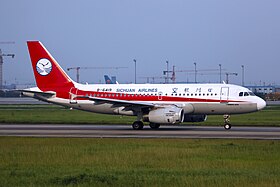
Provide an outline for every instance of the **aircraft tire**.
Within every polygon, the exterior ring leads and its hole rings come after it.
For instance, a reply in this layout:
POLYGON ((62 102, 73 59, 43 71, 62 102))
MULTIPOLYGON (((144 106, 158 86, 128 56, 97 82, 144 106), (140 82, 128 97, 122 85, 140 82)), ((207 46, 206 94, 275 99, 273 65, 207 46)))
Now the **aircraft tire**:
POLYGON ((132 125, 133 129, 136 130, 142 130, 144 126, 143 122, 141 121, 135 121, 132 125))
POLYGON ((149 126, 153 129, 158 129, 160 126, 160 124, 154 123, 150 123, 149 126))
POLYGON ((231 124, 227 123, 226 124, 225 122, 224 127, 226 130, 230 130, 231 128, 231 124))

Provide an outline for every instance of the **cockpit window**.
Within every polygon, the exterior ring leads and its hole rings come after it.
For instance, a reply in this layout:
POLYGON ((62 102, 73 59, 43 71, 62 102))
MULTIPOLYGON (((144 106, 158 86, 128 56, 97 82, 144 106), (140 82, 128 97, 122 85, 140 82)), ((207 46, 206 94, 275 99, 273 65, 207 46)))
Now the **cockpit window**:
POLYGON ((252 92, 249 92, 250 97, 251 96, 255 96, 256 95, 252 92))
POLYGON ((240 91, 239 96, 254 96, 256 95, 252 92, 241 92, 240 91))

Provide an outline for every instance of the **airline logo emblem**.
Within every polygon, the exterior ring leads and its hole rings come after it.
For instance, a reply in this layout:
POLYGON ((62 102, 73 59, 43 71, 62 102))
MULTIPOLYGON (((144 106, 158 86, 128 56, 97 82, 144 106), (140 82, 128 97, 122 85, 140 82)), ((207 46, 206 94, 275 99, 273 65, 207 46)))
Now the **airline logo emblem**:
POLYGON ((36 67, 37 72, 41 75, 44 76, 48 75, 50 73, 52 69, 52 65, 51 63, 48 59, 44 58, 42 59, 41 59, 37 62, 36 67))

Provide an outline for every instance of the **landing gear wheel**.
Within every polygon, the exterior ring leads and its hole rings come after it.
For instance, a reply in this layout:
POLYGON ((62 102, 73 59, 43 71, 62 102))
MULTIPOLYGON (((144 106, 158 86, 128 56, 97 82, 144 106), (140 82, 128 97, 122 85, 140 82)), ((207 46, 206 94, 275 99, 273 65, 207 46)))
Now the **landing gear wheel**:
POLYGON ((227 130, 231 129, 231 124, 225 123, 224 126, 225 129, 227 130))
POLYGON ((223 114, 224 122, 224 128, 227 130, 231 129, 230 119, 230 115, 226 114, 224 116, 223 114))
POLYGON ((160 124, 154 123, 150 123, 149 126, 153 129, 158 129, 160 126, 160 124))
POLYGON ((143 122, 141 121, 135 121, 132 125, 133 129, 136 130, 142 130, 144 126, 143 122))

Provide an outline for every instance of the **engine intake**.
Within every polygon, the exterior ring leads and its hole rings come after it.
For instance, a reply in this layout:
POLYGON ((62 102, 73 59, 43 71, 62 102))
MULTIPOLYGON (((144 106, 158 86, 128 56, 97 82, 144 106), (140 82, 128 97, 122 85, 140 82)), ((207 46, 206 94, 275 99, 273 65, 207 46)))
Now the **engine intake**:
POLYGON ((184 121, 184 111, 182 108, 174 107, 167 107, 165 108, 158 108, 150 111, 148 115, 144 117, 144 121, 148 121, 152 123, 163 124, 171 124, 180 123, 184 121))

